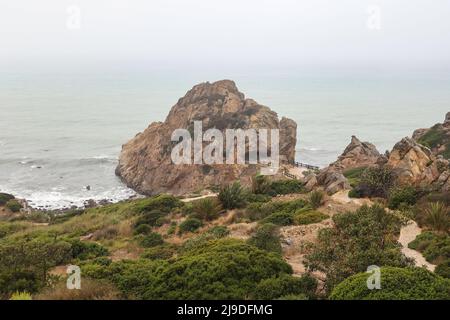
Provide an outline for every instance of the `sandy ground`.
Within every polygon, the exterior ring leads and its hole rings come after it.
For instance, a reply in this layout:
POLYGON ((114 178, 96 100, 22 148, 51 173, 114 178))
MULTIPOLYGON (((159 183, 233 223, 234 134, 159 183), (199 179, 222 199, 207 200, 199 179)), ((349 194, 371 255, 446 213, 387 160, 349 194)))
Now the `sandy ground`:
POLYGON ((425 267, 430 271, 434 272, 436 266, 426 261, 426 260, 421 253, 415 250, 408 248, 408 244, 414 240, 422 231, 420 227, 418 226, 416 222, 411 220, 407 224, 407 225, 402 228, 400 232, 399 242, 402 246, 402 253, 409 258, 414 259, 416 267, 425 267))
POLYGON ((182 199, 181 201, 184 202, 190 202, 201 199, 212 197, 215 197, 219 194, 215 193, 212 193, 208 194, 196 197, 182 199))

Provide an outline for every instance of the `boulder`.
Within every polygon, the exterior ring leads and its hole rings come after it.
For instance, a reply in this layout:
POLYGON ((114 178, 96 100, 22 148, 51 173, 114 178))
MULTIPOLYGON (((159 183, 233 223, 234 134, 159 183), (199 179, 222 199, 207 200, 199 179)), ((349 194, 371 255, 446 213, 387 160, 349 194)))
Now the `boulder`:
POLYGON ((211 187, 222 186, 238 180, 245 185, 251 185, 251 177, 257 174, 260 169, 258 165, 250 164, 181 164, 177 165, 172 162, 171 155, 174 144, 171 140, 171 135, 175 129, 186 129, 192 134, 194 121, 201 121, 204 131, 210 128, 216 128, 223 132, 227 129, 280 129, 280 160, 287 162, 294 162, 296 139, 296 123, 292 120, 285 118, 279 120, 275 112, 251 99, 246 99, 243 93, 238 90, 234 82, 229 80, 223 80, 213 83, 203 83, 195 86, 173 106, 164 122, 154 122, 143 132, 138 134, 127 143, 123 145, 116 170, 116 174, 130 187, 143 194, 151 195, 165 192, 180 195, 211 187))
POLYGON ((435 183, 448 166, 448 161, 440 157, 439 159, 426 147, 418 143, 413 139, 406 137, 396 144, 390 154, 387 164, 389 166, 394 170, 398 184, 403 185, 427 186, 435 183))
POLYGON ((317 184, 324 187, 325 191, 330 195, 342 190, 351 189, 350 185, 347 179, 343 174, 348 169, 377 165, 381 162, 387 162, 385 156, 381 155, 373 144, 366 142, 361 142, 356 136, 352 136, 350 144, 345 149, 335 162, 330 164, 327 168, 321 170, 316 178, 317 184))
POLYGON ((354 168, 368 166, 376 164, 379 159, 381 155, 380 154, 374 145, 368 142, 361 142, 356 136, 352 136, 350 144, 346 147, 344 151, 338 158, 336 162, 331 165, 343 171, 354 168))

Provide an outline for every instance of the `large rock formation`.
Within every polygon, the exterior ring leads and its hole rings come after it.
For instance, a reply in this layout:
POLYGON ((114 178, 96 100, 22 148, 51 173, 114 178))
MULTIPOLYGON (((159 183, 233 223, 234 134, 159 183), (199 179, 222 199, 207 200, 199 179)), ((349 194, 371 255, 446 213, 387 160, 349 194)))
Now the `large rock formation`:
POLYGON ((240 165, 218 164, 191 164, 176 165, 172 162, 171 154, 174 143, 170 141, 173 130, 182 128, 187 129, 192 133, 194 121, 201 121, 204 131, 210 128, 216 128, 222 131, 226 129, 246 129, 250 128, 261 129, 280 129, 280 160, 286 162, 294 160, 296 140, 296 123, 292 120, 285 118, 279 120, 277 114, 267 107, 260 105, 252 99, 245 99, 244 94, 239 91, 233 81, 224 80, 213 83, 203 83, 193 87, 190 91, 173 106, 165 121, 152 123, 144 132, 138 134, 130 141, 123 146, 116 172, 128 186, 141 193, 150 195, 165 192, 179 195, 214 186, 224 185, 239 179, 243 184, 250 184, 251 179, 258 171, 258 165, 244 164, 240 165))
POLYGON ((404 138, 396 144, 390 154, 387 165, 392 168, 395 174, 397 184, 402 185, 412 185, 422 187, 433 187, 436 189, 443 189, 448 191, 450 182, 449 178, 450 174, 449 165, 449 161, 445 159, 440 155, 436 156, 430 149, 418 143, 414 140, 410 138, 404 138))
POLYGON ((445 159, 450 159, 450 112, 446 114, 445 119, 443 123, 439 123, 430 128, 426 129, 418 129, 414 131, 412 138, 417 142, 427 147, 431 150, 434 155, 442 155, 445 159))

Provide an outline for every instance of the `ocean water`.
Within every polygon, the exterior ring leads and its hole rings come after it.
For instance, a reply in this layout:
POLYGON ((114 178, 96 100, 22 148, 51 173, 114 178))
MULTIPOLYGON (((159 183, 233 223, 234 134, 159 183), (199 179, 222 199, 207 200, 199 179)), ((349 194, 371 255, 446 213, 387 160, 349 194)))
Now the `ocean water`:
POLYGON ((59 208, 82 205, 86 199, 119 201, 135 194, 113 174, 122 145, 152 122, 164 120, 172 105, 194 85, 200 82, 232 78, 246 96, 272 108, 280 115, 294 119, 298 124, 297 160, 315 165, 324 166, 335 160, 349 142, 352 134, 375 144, 382 153, 403 137, 411 135, 414 129, 429 126, 442 121, 446 112, 450 110, 450 73, 442 71, 400 72, 327 72, 315 71, 260 74, 218 74, 204 75, 176 73, 168 74, 149 72, 56 72, 50 73, 28 72, 5 73, 0 76, 0 192, 9 192, 29 200, 34 207, 59 208))

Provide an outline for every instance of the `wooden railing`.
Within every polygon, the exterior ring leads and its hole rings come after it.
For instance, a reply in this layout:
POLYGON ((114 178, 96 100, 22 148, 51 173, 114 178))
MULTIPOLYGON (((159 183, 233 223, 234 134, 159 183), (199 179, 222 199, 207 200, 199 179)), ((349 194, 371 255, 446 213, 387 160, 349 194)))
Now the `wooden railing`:
POLYGON ((317 166, 315 166, 299 162, 294 161, 292 164, 295 166, 299 167, 303 167, 311 170, 317 170, 321 169, 317 166))
POLYGON ((288 170, 284 169, 283 171, 283 175, 289 178, 294 179, 298 179, 298 177, 288 172, 288 170))

